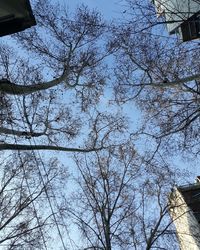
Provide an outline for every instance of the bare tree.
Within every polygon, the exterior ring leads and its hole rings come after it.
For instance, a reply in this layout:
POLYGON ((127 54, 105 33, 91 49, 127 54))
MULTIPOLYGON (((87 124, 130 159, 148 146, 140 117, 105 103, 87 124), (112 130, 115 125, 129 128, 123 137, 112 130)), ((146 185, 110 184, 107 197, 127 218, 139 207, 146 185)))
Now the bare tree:
POLYGON ((57 229, 54 213, 58 213, 58 209, 53 204, 50 210, 49 202, 51 202, 49 198, 50 194, 52 196, 51 190, 55 188, 59 191, 62 187, 61 184, 65 178, 65 183, 68 175, 67 171, 61 168, 61 166, 56 159, 49 159, 48 165, 44 165, 46 170, 45 174, 41 163, 34 162, 40 160, 32 154, 28 153, 20 156, 18 154, 7 156, 7 160, 1 160, 1 177, 0 195, 1 199, 0 206, 0 239, 1 249, 49 249, 48 239, 52 236, 51 231, 53 228, 57 229), (56 183, 59 179, 60 184, 58 187, 56 183))
POLYGON ((13 49, 5 45, 1 45, 0 52, 0 70, 2 77, 0 83, 2 106, 3 104, 2 117, 2 123, 0 127, 1 137, 1 141, 0 150, 56 150, 70 152, 88 152, 101 149, 103 145, 99 148, 93 143, 93 148, 86 147, 84 143, 74 146, 70 146, 85 129, 84 123, 96 122, 96 118, 81 112, 94 107, 102 95, 106 77, 106 71, 103 61, 111 52, 104 46, 102 40, 106 27, 99 13, 90 10, 84 6, 79 7, 73 17, 59 6, 55 7, 46 1, 35 2, 34 11, 37 21, 37 26, 25 32, 20 33, 14 36, 15 40, 22 47, 16 54, 13 49), (33 140, 29 146, 31 137, 33 140))
POLYGON ((78 156, 76 158, 77 167, 78 167, 80 175, 77 180, 80 190, 73 195, 74 205, 71 205, 68 209, 69 214, 77 225, 86 241, 86 246, 82 245, 84 249, 106 249, 108 250, 118 246, 124 240, 126 232, 125 221, 127 221, 137 208, 134 204, 136 189, 133 184, 138 172, 139 167, 136 162, 133 164, 133 157, 136 158, 136 153, 134 149, 130 147, 126 147, 128 154, 124 156, 125 146, 121 146, 114 159, 112 156, 113 152, 96 153, 95 155, 83 158, 78 156), (132 193, 127 192, 132 186, 132 193), (79 205, 74 210, 74 206, 79 205))
POLYGON ((106 250, 111 249, 148 249, 178 249, 178 244, 175 231, 168 213, 169 206, 168 199, 168 194, 171 187, 172 187, 177 176, 166 164, 153 160, 146 162, 138 156, 133 146, 127 144, 108 152, 98 153, 83 157, 76 156, 76 163, 80 174, 76 179, 79 189, 74 192, 70 205, 65 205, 69 215, 76 224, 82 235, 83 244, 80 249, 102 249, 106 250))
MULTIPOLYGON (((136 14, 143 18, 147 14, 145 8, 139 12, 135 13, 133 8, 130 17, 136 21, 128 23, 113 28, 113 40, 112 44, 116 49, 116 62, 119 66, 115 68, 114 76, 116 80, 114 83, 116 101, 120 103, 131 101, 136 101, 140 110, 144 112, 144 123, 146 126, 145 133, 151 134, 158 140, 162 139, 164 145, 168 145, 170 150, 170 145, 174 145, 172 153, 179 149, 190 151, 188 149, 192 150, 197 155, 199 151, 198 143, 199 141, 198 131, 199 113, 199 82, 200 78, 199 71, 199 48, 198 43, 181 43, 175 38, 171 38, 162 36, 159 29, 151 28, 147 31, 138 30, 139 25, 136 19, 136 14)), ((137 4, 133 0, 132 5, 137 4)))
POLYGON ((49 163, 49 168, 44 169, 45 163, 44 155, 38 154, 38 150, 48 150, 85 153, 106 149, 119 144, 124 140, 119 136, 127 130, 125 118, 119 114, 98 112, 95 106, 100 100, 104 87, 107 74, 104 59, 112 52, 104 46, 103 38, 106 28, 99 13, 90 10, 84 6, 79 7, 73 16, 65 10, 46 1, 35 1, 34 11, 37 21, 37 26, 28 31, 12 36, 12 42, 16 44, 15 49, 4 44, 0 44, 0 70, 1 74, 0 87, 1 114, 0 119, 0 149, 3 160, 5 156, 13 157, 11 161, 5 162, 6 177, 1 170, 2 180, 2 218, 0 222, 1 233, 0 238, 1 245, 6 249, 49 249, 48 240, 52 235, 50 230, 54 229, 61 241, 63 250, 67 248, 63 232, 60 228, 66 229, 59 205, 67 192, 63 194, 61 189, 66 190, 66 186, 63 187, 62 183, 67 177, 65 173, 59 172, 59 164, 55 161, 49 163), (41 165, 43 173, 37 170, 41 165), (56 171, 60 174, 57 178, 56 171), (2 151, 6 151, 4 157, 2 151), (8 168, 9 164, 14 166, 8 168))
MULTIPOLYGON (((134 99, 142 109, 146 111, 146 125, 152 127, 155 123, 157 129, 142 131, 152 134, 156 140, 182 132, 192 138, 191 127, 196 129, 194 135, 197 134, 199 114, 198 100, 199 90, 199 67, 198 52, 195 46, 188 49, 188 45, 181 45, 175 42, 164 41, 144 32, 143 25, 139 31, 137 25, 131 23, 125 27, 107 27, 99 13, 81 5, 72 16, 60 6, 54 6, 48 1, 35 1, 34 11, 37 21, 37 26, 13 36, 12 40, 18 47, 16 51, 5 44, 0 44, 0 100, 1 104, 0 119, 0 151, 17 152, 9 162, 2 162, 3 169, 0 174, 2 185, 0 189, 1 200, 0 241, 4 249, 48 249, 47 238, 51 236, 50 230, 55 227, 62 242, 62 248, 67 249, 59 226, 66 226, 64 216, 70 215, 81 231, 85 240, 84 249, 151 249, 156 248, 165 249, 169 243, 164 237, 171 237, 171 223, 167 217, 166 192, 173 182, 169 179, 174 175, 166 165, 164 170, 157 164, 145 164, 131 143, 125 143, 128 129, 126 118, 116 111, 100 112, 96 106, 101 99, 107 81, 112 79, 116 95, 116 99, 119 103, 134 99), (63 178, 56 178, 59 167, 57 161, 50 162, 47 169, 42 173, 37 169, 40 165, 44 166, 43 159, 36 160, 34 150, 51 150, 75 153, 88 153, 88 156, 77 155, 75 159, 80 175, 77 182, 81 190, 73 195, 74 202, 78 204, 76 208, 70 203, 62 192, 62 183, 67 177, 65 171, 60 173, 63 178), (106 58, 115 52, 116 62, 113 76, 106 64, 106 58), (148 202, 155 201, 160 214, 151 214, 148 202), (114 37, 108 44, 104 35, 113 28, 114 37)), ((193 141, 185 140, 190 146, 198 141, 198 134, 193 141)))
MULTIPOLYGON (((98 96, 101 92, 104 81, 104 75, 101 70, 101 62, 104 57, 108 55, 108 51, 101 51, 101 47, 99 43, 103 36, 105 31, 105 25, 99 13, 94 11, 90 11, 87 7, 83 6, 79 7, 73 16, 68 13, 63 6, 53 5, 49 2, 45 1, 40 1, 34 5, 34 14, 37 20, 37 26, 25 32, 18 33, 14 36, 22 46, 22 50, 29 52, 29 59, 20 64, 20 60, 15 61, 15 67, 19 67, 18 75, 14 74, 8 66, 4 65, 7 69, 4 73, 5 79, 2 80, 1 87, 2 92, 19 95, 24 95, 47 89, 60 84, 64 85, 66 89, 77 88, 81 91, 87 89, 84 87, 90 87, 98 96), (36 79, 31 79, 28 73, 35 69, 35 74, 41 75, 36 79), (30 55, 34 55, 34 61, 30 60, 30 55), (30 68, 29 63, 32 63, 32 68, 30 68)), ((83 96, 87 95, 87 91, 83 91, 83 96)), ((8 56, 2 56, 5 60, 9 58, 8 56)))
POLYGON ((176 236, 176 232, 174 227, 173 222, 169 215, 170 204, 168 201, 168 197, 170 190, 174 185, 177 178, 177 174, 175 170, 171 170, 169 165, 165 162, 160 161, 154 159, 150 162, 146 163, 146 172, 144 175, 145 177, 140 182, 140 187, 138 191, 139 196, 138 198, 141 205, 139 210, 137 210, 137 223, 131 223, 135 236, 134 244, 135 248, 133 249, 144 249, 148 250, 153 249, 179 249, 178 245, 178 241, 176 236))

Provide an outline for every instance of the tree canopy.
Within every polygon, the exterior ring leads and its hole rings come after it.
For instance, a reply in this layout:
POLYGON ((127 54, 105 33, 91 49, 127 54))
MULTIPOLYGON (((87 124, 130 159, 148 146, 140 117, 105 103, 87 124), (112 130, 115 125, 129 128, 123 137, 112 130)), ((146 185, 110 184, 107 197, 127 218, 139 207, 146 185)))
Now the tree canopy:
POLYGON ((164 20, 156 18, 155 9, 151 1, 126 0, 122 10, 123 20, 105 21, 101 13, 84 5, 78 6, 74 13, 53 1, 32 1, 33 12, 37 21, 37 25, 27 30, 2 39, 0 46, 0 100, 1 104, 0 123, 1 184, 0 189, 0 244, 3 249, 55 249, 55 240, 59 239, 58 247, 62 249, 99 249, 103 250, 120 249, 178 249, 178 243, 172 222, 168 214, 170 207, 168 196, 171 188, 177 183, 188 182, 190 175, 189 171, 174 166, 173 157, 183 153, 187 156, 199 154, 199 88, 200 80, 199 43, 195 41, 182 43, 175 35, 171 37, 163 30, 164 20), (133 122, 139 118, 138 126, 133 122), (138 114, 133 111, 136 106, 138 114), (130 111, 125 113, 127 106, 130 111))

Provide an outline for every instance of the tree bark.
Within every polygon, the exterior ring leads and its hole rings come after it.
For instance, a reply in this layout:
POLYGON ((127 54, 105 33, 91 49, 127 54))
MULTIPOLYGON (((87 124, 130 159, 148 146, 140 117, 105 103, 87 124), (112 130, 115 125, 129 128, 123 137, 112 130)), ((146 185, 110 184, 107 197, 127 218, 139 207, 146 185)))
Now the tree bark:
POLYGON ((58 146, 46 145, 32 145, 16 144, 12 144, 2 143, 4 144, 0 144, 0 150, 52 150, 57 151, 74 152, 80 152, 85 153, 89 152, 98 151, 104 148, 85 148, 71 148, 58 146))

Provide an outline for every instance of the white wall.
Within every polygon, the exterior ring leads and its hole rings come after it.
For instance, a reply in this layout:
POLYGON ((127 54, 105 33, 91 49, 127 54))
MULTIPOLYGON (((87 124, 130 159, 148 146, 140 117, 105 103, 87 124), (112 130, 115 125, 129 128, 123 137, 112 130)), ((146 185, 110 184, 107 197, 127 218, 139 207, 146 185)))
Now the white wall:
POLYGON ((171 206, 170 213, 172 219, 174 224, 175 224, 177 234, 179 239, 180 247, 181 250, 200 250, 200 226, 198 222, 194 216, 193 213, 187 205, 184 200, 183 197, 180 192, 176 189, 170 196, 169 202, 171 206))

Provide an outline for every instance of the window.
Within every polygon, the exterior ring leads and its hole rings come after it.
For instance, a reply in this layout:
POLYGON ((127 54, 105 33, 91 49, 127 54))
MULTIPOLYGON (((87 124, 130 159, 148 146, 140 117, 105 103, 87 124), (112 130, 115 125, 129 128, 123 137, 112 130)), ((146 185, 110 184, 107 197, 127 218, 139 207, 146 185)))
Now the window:
POLYGON ((188 41, 193 39, 200 38, 200 12, 198 12, 198 13, 194 15, 187 20, 182 23, 181 25, 181 29, 183 40, 184 41, 188 41))

